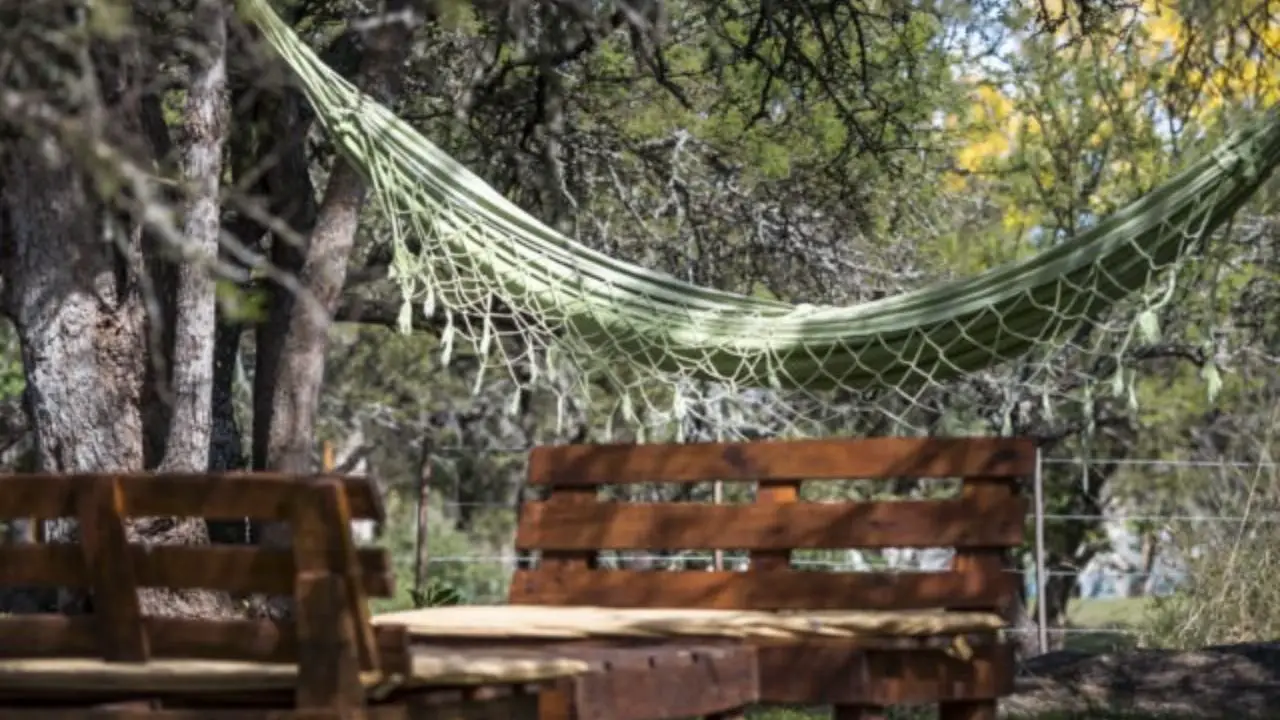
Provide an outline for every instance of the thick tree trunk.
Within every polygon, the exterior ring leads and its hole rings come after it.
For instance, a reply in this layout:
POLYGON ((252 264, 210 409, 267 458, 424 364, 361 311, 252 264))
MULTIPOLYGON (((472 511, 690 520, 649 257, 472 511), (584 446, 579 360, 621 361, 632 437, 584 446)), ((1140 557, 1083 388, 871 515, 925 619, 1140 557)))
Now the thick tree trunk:
MULTIPOLYGON (((6 305, 15 322, 21 344, 39 470, 55 472, 137 471, 145 467, 141 396, 146 367, 145 316, 141 295, 122 253, 139 251, 140 232, 103 210, 87 193, 83 179, 67 155, 28 143, 6 153, 2 170, 6 178, 22 178, 21 182, 5 182, 2 199, 8 226, 5 241, 6 305)), ((47 534, 52 541, 71 539, 75 528, 66 522, 52 522, 47 534)))
MULTIPOLYGON (((215 338, 213 381, 211 398, 212 426, 209 453, 209 470, 214 471, 242 470, 245 466, 240 426, 235 412, 234 391, 238 366, 242 328, 219 310, 215 338)), ((248 519, 207 519, 207 529, 211 540, 218 543, 245 544, 251 539, 248 519)))
MULTIPOLYGON (((114 169, 86 166, 76 151, 82 132, 86 142, 106 142, 131 161, 146 166, 149 153, 142 115, 142 90, 147 80, 139 49, 127 39, 116 46, 104 41, 83 54, 95 66, 82 85, 90 90, 71 116, 67 135, 52 139, 27 126, 16 128, 25 137, 2 156, 0 172, 7 181, 0 192, 0 210, 7 222, 0 238, 0 273, 4 273, 5 309, 17 328, 22 350, 36 450, 36 469, 52 472, 140 471, 149 465, 148 420, 155 418, 153 397, 151 371, 165 350, 152 331, 168 329, 161 318, 148 318, 148 308, 160 306, 164 299, 145 293, 148 268, 141 225, 116 208, 106 206, 95 192, 114 169)), ((182 593, 148 590, 140 594, 144 613, 151 615, 226 615, 231 605, 209 593, 182 593)), ((173 544, 207 540, 199 520, 150 519, 130 524, 131 541, 173 544)), ((34 606, 73 612, 84 609, 88 600, 83 594, 62 591, 54 604, 47 596, 31 595, 34 606)), ((74 540, 75 524, 69 521, 49 522, 49 541, 74 540)), ((208 454, 208 433, 206 429, 202 457, 208 454)))

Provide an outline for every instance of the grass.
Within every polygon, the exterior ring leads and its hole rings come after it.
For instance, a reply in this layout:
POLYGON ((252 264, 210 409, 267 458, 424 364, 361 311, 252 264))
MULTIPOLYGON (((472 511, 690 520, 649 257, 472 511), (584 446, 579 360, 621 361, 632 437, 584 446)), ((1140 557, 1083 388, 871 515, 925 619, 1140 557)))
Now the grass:
POLYGON ((1140 624, 1151 604, 1151 599, 1146 597, 1132 598, 1082 599, 1073 601, 1069 607, 1068 622, 1074 626, 1090 628, 1135 627, 1140 624))
POLYGON ((1083 599, 1072 602, 1068 610, 1068 627, 1082 632, 1068 632, 1064 641, 1067 649, 1101 653, 1131 648, 1138 644, 1143 624, 1152 606, 1151 598, 1108 598, 1104 599, 1083 599))

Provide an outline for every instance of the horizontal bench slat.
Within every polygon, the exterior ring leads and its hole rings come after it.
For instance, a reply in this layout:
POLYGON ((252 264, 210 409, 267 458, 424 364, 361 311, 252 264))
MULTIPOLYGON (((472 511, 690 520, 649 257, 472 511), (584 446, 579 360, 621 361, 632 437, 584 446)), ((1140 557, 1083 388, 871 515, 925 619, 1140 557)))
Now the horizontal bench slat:
MULTIPOLYGON (((149 639, 150 653, 153 658, 191 658, 269 662, 288 662, 297 660, 296 642, 291 625, 275 623, 269 620, 217 620, 159 617, 147 617, 143 621, 149 639)), ((22 615, 0 618, 0 658, 99 657, 100 650, 94 616, 22 615)))
POLYGON ((515 546, 520 549, 568 550, 618 550, 697 549, 764 550, 907 547, 1015 547, 1022 543, 1027 502, 1019 497, 993 502, 983 498, 942 500, 869 502, 720 505, 688 503, 627 503, 571 504, 552 502, 530 502, 522 507, 515 546))
POLYGON ((868 438, 864 439, 825 439, 734 443, 571 445, 538 447, 531 452, 528 479, 532 485, 576 486, 652 482, 685 483, 712 481, 798 480, 974 477, 1025 477, 1034 473, 1036 446, 1031 438, 868 438))
MULTIPOLYGON (((292 594, 296 563, 291 550, 238 546, 150 546, 130 545, 128 550, 139 586, 219 590, 239 593, 292 594)), ((80 545, 72 544, 0 546, 0 586, 26 586, 88 588, 80 545)), ((386 550, 361 548, 357 551, 365 593, 375 597, 391 597, 394 589, 386 550)))
POLYGON ((1016 591, 1017 576, 1011 573, 986 574, 950 572, 864 573, 808 572, 792 570, 737 572, 594 570, 557 568, 515 571, 509 599, 512 604, 583 605, 610 607, 667 607, 748 610, 910 610, 940 608, 963 609, 985 609, 999 606, 1016 591))
POLYGON ((259 520, 288 520, 292 512, 291 504, 298 483, 337 479, 344 486, 353 519, 385 521, 385 512, 375 485, 370 478, 336 475, 301 476, 265 473, 209 473, 197 474, 125 473, 121 474, 0 474, 0 519, 75 517, 74 499, 76 492, 92 478, 109 476, 118 479, 125 498, 126 511, 130 517, 161 516, 199 517, 219 519, 248 518, 259 520))

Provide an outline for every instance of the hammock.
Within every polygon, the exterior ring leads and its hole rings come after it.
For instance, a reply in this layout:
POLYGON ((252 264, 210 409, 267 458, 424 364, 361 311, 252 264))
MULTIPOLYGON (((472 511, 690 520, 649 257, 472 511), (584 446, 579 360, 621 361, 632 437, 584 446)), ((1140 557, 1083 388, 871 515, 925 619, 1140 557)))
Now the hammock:
POLYGON ((935 383, 1007 361, 1048 343, 1145 287, 1227 220, 1258 188, 1280 160, 1280 121, 1274 113, 1223 141, 1218 148, 1160 186, 1092 228, 1031 257, 977 275, 849 307, 795 305, 705 288, 606 256, 569 239, 525 213, 387 109, 366 96, 324 64, 271 9, 266 0, 240 0, 241 9, 288 64, 335 145, 368 179, 379 210, 391 227, 396 273, 408 311, 444 312, 451 319, 443 340, 446 357, 461 337, 482 355, 505 353, 495 336, 519 337, 524 351, 506 363, 527 362, 530 349, 569 358, 581 367, 612 376, 619 387, 635 387, 647 379, 711 380, 733 388, 873 389, 935 383))

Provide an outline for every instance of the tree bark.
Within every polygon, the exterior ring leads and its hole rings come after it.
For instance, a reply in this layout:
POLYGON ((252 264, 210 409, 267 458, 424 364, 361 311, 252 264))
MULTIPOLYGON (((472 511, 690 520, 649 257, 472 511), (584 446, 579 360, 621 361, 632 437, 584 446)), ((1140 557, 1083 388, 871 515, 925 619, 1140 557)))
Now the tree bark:
POLYGON ((226 81, 227 5, 221 0, 202 0, 195 5, 192 26, 200 38, 193 65, 184 116, 187 143, 183 153, 183 180, 189 194, 183 228, 187 245, 178 272, 175 305, 172 384, 173 407, 161 470, 201 472, 208 469, 211 440, 212 397, 217 309, 214 279, 209 268, 218 253, 220 230, 220 188, 224 140, 227 132, 226 81))
MULTIPOLYGON (((82 50, 81 103, 71 110, 60 110, 67 133, 51 137, 21 123, 12 127, 24 141, 14 143, 0 161, 2 177, 21 179, 3 184, 0 202, 5 221, 3 263, 6 313, 14 320, 21 346, 39 470, 58 473, 139 471, 156 462, 149 452, 148 421, 156 417, 152 381, 163 382, 165 373, 150 374, 169 349, 155 339, 172 326, 148 312, 167 299, 148 294, 149 252, 135 207, 124 213, 97 194, 112 186, 114 168, 87 166, 77 150, 81 145, 107 144, 134 166, 147 167, 152 156, 143 109, 148 73, 136 37, 127 35, 118 41, 94 38, 82 50)), ((230 604, 211 601, 212 594, 146 590, 140 598, 147 615, 206 615, 226 613, 230 604)), ((175 522, 169 518, 130 523, 129 539, 146 543, 181 543, 205 539, 201 521, 175 522)), ((62 590, 52 603, 47 595, 29 594, 31 609, 85 610, 92 601, 82 593, 62 590)), ((74 521, 50 521, 47 537, 52 542, 75 540, 74 521)), ((200 316, 187 319, 187 333, 198 336, 200 316)), ((124 203, 148 201, 117 190, 124 203)), ((55 98, 65 87, 44 88, 55 98)), ((202 455, 208 451, 207 429, 202 455)), ((212 315, 206 327, 212 333, 212 315)))
MULTIPOLYGON (((271 164, 265 174, 264 185, 271 199, 270 205, 273 215, 284 220, 289 228, 301 238, 308 238, 315 226, 318 212, 305 149, 300 140, 309 125, 302 110, 303 99, 295 93, 287 91, 277 98, 265 103, 264 137, 276 140, 280 146, 272 148, 258 148, 258 155, 271 164)), ((256 330, 256 354, 253 390, 253 424, 252 445, 253 467, 260 470, 269 468, 270 435, 275 422, 275 393, 295 299, 289 289, 272 283, 268 288, 268 317, 256 330)), ((276 233, 272 238, 269 257, 274 266, 286 272, 300 273, 305 261, 305 247, 276 233)))
MULTIPOLYGON (((367 188, 359 172, 343 159, 332 170, 303 259, 299 282, 309 298, 293 300, 289 309, 288 330, 270 382, 273 389, 266 450, 266 465, 273 470, 304 473, 313 471, 311 456, 320 391, 323 383, 329 329, 343 289, 367 188)), ((392 96, 394 70, 408 45, 412 27, 406 23, 386 23, 371 33, 370 47, 361 65, 361 84, 375 97, 385 101, 392 96)), ((263 529, 265 543, 286 544, 289 540, 287 528, 273 524, 263 529)), ((406 0, 390 0, 384 9, 387 15, 404 12, 411 4, 406 0)))
MULTIPOLYGON (((3 175, 23 180, 4 184, 2 202, 8 222, 5 243, 6 300, 20 339, 36 446, 37 468, 51 472, 137 471, 144 468, 144 441, 141 398, 146 359, 144 306, 126 255, 140 251, 140 229, 108 212, 92 199, 71 158, 63 150, 27 142, 11 149, 4 157, 3 175)), ((74 526, 67 521, 50 522, 48 537, 53 541, 74 539, 74 526)), ((77 604, 64 594, 61 605, 77 604)), ((50 598, 43 597, 35 603, 47 607, 50 598)))
MULTIPOLYGON (((212 398, 217 305, 211 266, 218 253, 220 234, 220 190, 223 146, 227 128, 225 51, 227 38, 226 4, 219 0, 201 0, 194 6, 192 26, 197 39, 184 113, 185 139, 182 161, 182 177, 187 194, 183 230, 185 244, 179 255, 170 315, 172 344, 168 346, 170 412, 163 454, 157 469, 174 472, 208 472, 212 434, 212 398)), ((228 616, 234 613, 227 594, 198 590, 164 593, 143 592, 143 600, 151 614, 197 614, 203 616, 228 616)), ((141 519, 135 525, 137 532, 148 540, 179 544, 208 544, 208 529, 202 517, 141 519)))

